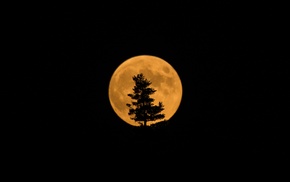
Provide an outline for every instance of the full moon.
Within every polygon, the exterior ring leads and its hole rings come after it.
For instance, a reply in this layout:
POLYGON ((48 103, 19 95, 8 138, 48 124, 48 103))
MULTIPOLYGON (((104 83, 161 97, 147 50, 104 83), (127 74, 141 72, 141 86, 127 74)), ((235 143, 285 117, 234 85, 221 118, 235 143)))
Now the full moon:
POLYGON ((140 126, 140 124, 131 119, 129 115, 128 116, 129 109, 126 105, 127 103, 131 104, 132 100, 128 95, 129 93, 133 93, 133 88, 135 84, 133 80, 133 76, 142 73, 152 84, 148 86, 156 90, 156 92, 149 96, 154 99, 154 104, 163 103, 164 109, 161 113, 165 114, 165 118, 163 120, 159 120, 148 122, 148 125, 170 119, 176 112, 181 102, 182 96, 182 84, 179 76, 174 68, 166 61, 158 57, 150 55, 138 55, 130 58, 121 63, 114 72, 111 78, 109 85, 109 100, 112 107, 115 112, 122 120, 131 125, 136 126, 140 126))

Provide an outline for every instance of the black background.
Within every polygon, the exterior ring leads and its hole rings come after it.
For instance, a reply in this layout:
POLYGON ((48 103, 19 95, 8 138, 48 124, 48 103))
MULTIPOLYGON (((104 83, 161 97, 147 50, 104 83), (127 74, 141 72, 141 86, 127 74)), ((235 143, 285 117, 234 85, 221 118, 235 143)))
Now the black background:
POLYGON ((260 6, 240 5, 222 2, 209 3, 204 6, 194 3, 142 3, 108 2, 96 4, 79 4, 42 6, 19 16, 20 22, 18 32, 23 60, 20 64, 21 75, 17 79, 20 83, 17 92, 17 109, 14 114, 19 118, 16 127, 20 129, 16 139, 22 151, 39 156, 39 160, 59 158, 66 161, 100 161, 105 160, 113 165, 140 160, 145 163, 158 165, 159 161, 176 162, 191 164, 211 164, 215 161, 223 162, 260 161, 284 161, 289 158, 286 156, 287 134, 285 114, 290 111, 283 105, 287 99, 286 87, 289 80, 287 66, 289 66, 283 55, 284 24, 282 15, 278 14, 279 8, 270 5, 260 6), (128 58, 142 54, 155 55, 168 61, 177 71, 183 84, 183 95, 181 105, 166 127, 145 131, 128 125, 115 114, 109 103, 108 94, 109 80, 115 69, 128 58))

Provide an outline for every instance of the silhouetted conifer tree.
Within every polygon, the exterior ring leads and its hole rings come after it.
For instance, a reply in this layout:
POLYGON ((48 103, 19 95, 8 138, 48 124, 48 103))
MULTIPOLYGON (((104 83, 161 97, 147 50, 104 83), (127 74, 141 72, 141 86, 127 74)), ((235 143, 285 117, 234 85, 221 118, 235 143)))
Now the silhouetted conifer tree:
POLYGON ((131 119, 136 121, 136 122, 140 123, 141 126, 147 126, 147 122, 162 119, 166 116, 160 112, 164 110, 164 105, 160 101, 158 105, 153 105, 154 99, 149 96, 157 91, 156 90, 152 88, 148 87, 151 85, 151 81, 147 80, 142 73, 141 73, 134 76, 133 75, 133 79, 135 83, 135 85, 133 89, 133 93, 127 95, 133 100, 130 105, 129 103, 125 104, 129 107, 129 115, 132 116, 131 119))

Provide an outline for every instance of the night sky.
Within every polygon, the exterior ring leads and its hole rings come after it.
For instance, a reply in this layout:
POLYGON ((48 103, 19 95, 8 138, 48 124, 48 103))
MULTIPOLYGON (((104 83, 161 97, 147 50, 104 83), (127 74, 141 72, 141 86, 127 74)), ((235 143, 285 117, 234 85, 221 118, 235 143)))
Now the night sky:
POLYGON ((282 54, 283 26, 282 20, 274 12, 274 7, 257 8, 243 7, 221 2, 202 7, 191 3, 162 4, 158 3, 144 3, 144 5, 114 2, 91 5, 75 5, 61 6, 53 5, 46 9, 39 9, 33 12, 27 11, 28 16, 20 17, 21 21, 19 28, 21 39, 19 46, 24 48, 20 55, 26 58, 20 63, 23 74, 18 78, 21 82, 18 92, 19 97, 17 107, 21 110, 14 113, 20 117, 18 127, 21 131, 17 140, 26 150, 35 149, 40 156, 45 153, 53 157, 97 160, 101 158, 114 161, 145 158, 155 161, 161 159, 178 162, 183 161, 198 163, 216 161, 243 161, 240 159, 264 160, 265 158, 278 161, 286 159, 286 139, 287 133, 283 117, 290 109, 282 106, 287 97, 286 87, 290 72, 285 68, 289 66, 282 54), (128 125, 115 114, 108 100, 108 89, 110 78, 117 67, 129 57, 145 54, 157 56, 169 62, 179 74, 183 87, 183 95, 180 107, 167 126, 146 131, 128 125))

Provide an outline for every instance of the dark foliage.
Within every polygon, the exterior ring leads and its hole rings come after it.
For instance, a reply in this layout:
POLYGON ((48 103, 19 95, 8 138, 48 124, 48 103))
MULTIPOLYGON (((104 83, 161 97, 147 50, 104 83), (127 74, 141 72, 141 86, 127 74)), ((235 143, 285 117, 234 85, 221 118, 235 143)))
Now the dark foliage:
POLYGON ((151 85, 151 81, 147 80, 142 73, 141 73, 134 76, 133 77, 134 83, 135 81, 135 85, 133 89, 133 93, 127 95, 133 100, 131 104, 126 104, 129 108, 129 113, 128 113, 131 117, 131 119, 136 121, 136 122, 140 123, 141 126, 147 126, 147 122, 149 121, 153 121, 162 119, 166 116, 160 112, 164 110, 164 106, 161 101, 160 103, 159 101, 158 105, 153 105, 154 99, 149 96, 153 94, 157 91, 155 89, 148 87, 151 85))

